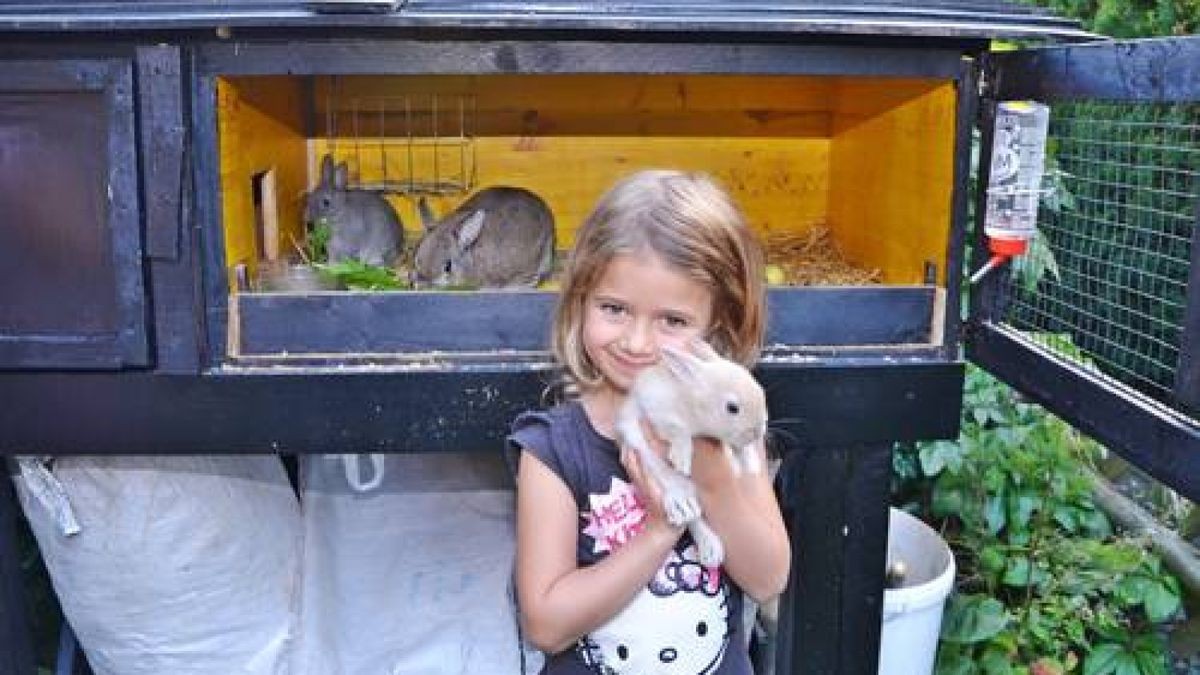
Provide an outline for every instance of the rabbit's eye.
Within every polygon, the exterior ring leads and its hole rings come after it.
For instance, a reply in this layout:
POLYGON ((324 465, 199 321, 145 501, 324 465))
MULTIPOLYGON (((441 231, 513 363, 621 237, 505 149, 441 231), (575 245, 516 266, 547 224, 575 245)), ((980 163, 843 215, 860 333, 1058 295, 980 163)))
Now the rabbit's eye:
POLYGON ((740 413, 740 407, 737 403, 733 401, 726 402, 725 408, 728 413, 732 415, 736 415, 740 413))
POLYGON ((444 265, 444 270, 443 268, 444 273, 448 274, 451 272, 452 266, 452 262, 451 260, 447 260, 444 265))

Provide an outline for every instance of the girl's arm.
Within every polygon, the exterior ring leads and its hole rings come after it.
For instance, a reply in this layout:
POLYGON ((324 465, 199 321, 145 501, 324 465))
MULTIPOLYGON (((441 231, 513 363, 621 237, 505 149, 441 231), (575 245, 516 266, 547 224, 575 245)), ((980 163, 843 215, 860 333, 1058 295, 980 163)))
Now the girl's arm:
MULTIPOLYGON (((745 472, 735 475, 719 444, 712 440, 698 438, 693 441, 695 445, 692 473, 699 492, 704 517, 721 538, 726 556, 723 566, 742 589, 756 601, 760 603, 781 593, 786 584, 790 566, 790 544, 777 501, 765 468, 754 474, 745 472)), ((756 446, 759 467, 767 467, 764 447, 761 443, 756 446)))
MULTIPOLYGON (((648 507, 644 530, 616 551, 592 566, 579 568, 576 559, 578 512, 572 495, 561 479, 530 453, 522 451, 517 476, 517 531, 516 576, 518 596, 525 632, 534 645, 546 652, 556 653, 566 649, 586 633, 602 625, 627 605, 655 574, 680 536, 682 530, 668 524, 660 511, 648 507)), ((631 471, 631 476, 641 495, 647 487, 638 472, 631 471)), ((657 498, 656 494, 643 501, 651 503, 657 498)))

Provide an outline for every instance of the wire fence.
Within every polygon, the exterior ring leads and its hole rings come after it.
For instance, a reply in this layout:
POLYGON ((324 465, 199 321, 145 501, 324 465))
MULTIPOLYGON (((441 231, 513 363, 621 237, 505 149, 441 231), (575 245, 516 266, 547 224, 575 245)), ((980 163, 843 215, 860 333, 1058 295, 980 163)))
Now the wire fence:
POLYGON ((1055 105, 1052 109, 1047 154, 1049 194, 1037 216, 1040 234, 1029 255, 1019 259, 1007 281, 1007 322, 1046 347, 1069 358, 1090 364, 1107 379, 1120 382, 1172 408, 1179 406, 1174 387, 1180 356, 1192 242, 1197 221, 1200 166, 1200 105, 1087 102, 1055 105))

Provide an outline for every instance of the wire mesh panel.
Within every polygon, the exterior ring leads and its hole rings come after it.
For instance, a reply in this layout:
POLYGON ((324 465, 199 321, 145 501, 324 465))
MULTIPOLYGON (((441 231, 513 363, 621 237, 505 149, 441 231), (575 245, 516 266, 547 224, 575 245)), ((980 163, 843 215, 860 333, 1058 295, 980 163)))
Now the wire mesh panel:
POLYGON ((1168 406, 1176 407, 1176 375, 1180 360, 1192 242, 1197 218, 1197 176, 1200 172, 1200 106, 1193 104, 1137 104, 1088 101, 1053 105, 1047 151, 1047 189, 1038 218, 1039 235, 1030 253, 1019 259, 1007 281, 1005 321, 1052 351, 1095 368, 1105 379, 1120 382, 1168 406))

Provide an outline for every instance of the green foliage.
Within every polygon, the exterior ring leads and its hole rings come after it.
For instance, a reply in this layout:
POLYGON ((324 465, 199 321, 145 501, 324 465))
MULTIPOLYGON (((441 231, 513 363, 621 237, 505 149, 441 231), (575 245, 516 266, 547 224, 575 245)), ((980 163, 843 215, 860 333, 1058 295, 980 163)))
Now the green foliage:
POLYGON ((379 266, 369 265, 352 259, 333 264, 319 263, 314 265, 323 275, 337 283, 338 287, 354 290, 372 291, 405 289, 409 287, 408 283, 401 280, 394 269, 379 266))
POLYGON ((328 223, 323 220, 314 225, 309 231, 304 242, 303 256, 309 264, 323 263, 328 260, 328 244, 331 237, 332 231, 328 223))
POLYGON ((1008 319, 1013 325, 1030 331, 1068 333, 1103 372, 1169 404, 1182 327, 1196 198, 1192 168, 1197 144, 1191 133, 1200 113, 1196 105, 1136 105, 1107 102, 1057 103, 1052 112, 1052 138, 1048 146, 1047 180, 1055 188, 1044 201, 1039 226, 1041 237, 1016 270, 1027 270, 1008 319))
POLYGON ((1117 38, 1125 38, 1195 34, 1200 28, 1200 0, 1034 0, 1032 4, 1053 9, 1064 16, 1080 19, 1086 30, 1117 38))
POLYGON ((329 224, 322 219, 310 229, 300 250, 301 256, 327 280, 333 282, 337 287, 351 290, 368 291, 393 290, 409 288, 409 284, 400 277, 395 269, 381 266, 369 265, 354 259, 333 263, 328 263, 328 246, 332 233, 329 224))
POLYGON ((1022 673, 1044 675, 1075 672, 1146 675, 1165 672, 1165 647, 1153 629, 1172 616, 1180 609, 1180 587, 1143 541, 1114 536, 1110 522, 1092 501, 1089 467, 1101 448, 1034 404, 1026 402, 980 369, 969 368, 965 387, 962 432, 958 441, 938 441, 898 447, 894 463, 894 499, 940 529, 954 550, 959 569, 958 590, 946 607, 936 672, 970 674, 1022 673))

